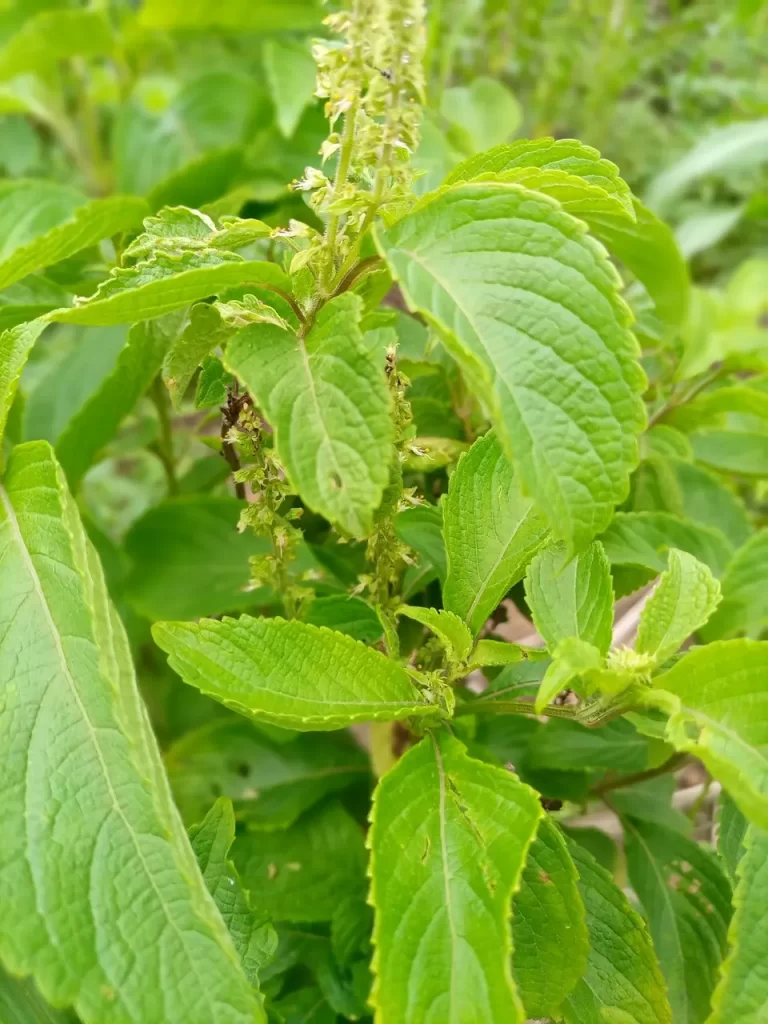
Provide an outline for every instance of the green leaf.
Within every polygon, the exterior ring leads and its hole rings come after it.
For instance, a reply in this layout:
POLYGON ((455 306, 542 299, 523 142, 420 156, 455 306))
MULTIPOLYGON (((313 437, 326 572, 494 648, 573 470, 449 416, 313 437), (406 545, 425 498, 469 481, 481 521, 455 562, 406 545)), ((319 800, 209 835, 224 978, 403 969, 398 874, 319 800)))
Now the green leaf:
POLYGON ((225 363, 257 399, 274 429, 276 449, 289 477, 302 499, 312 508, 353 536, 365 536, 372 531, 374 512, 380 502, 389 477, 394 438, 389 395, 383 374, 365 355, 359 328, 360 299, 348 293, 324 305, 306 339, 268 323, 243 329, 229 345, 225 363))
POLYGON ((4 1024, 78 1024, 77 1019, 71 1011, 57 1010, 45 1003, 32 979, 18 979, 0 971, 0 1018, 4 1024))
POLYGON ((240 534, 236 529, 239 516, 246 504, 232 497, 197 494, 169 499, 151 509, 135 522, 126 536, 125 547, 132 564, 125 588, 125 597, 134 608, 149 619, 177 618, 189 619, 249 608, 270 595, 264 591, 249 592, 249 556, 263 554, 269 549, 267 540, 248 531, 240 534))
POLYGON ((713 472, 686 462, 675 460, 673 466, 679 485, 682 498, 682 512, 685 519, 721 531, 733 548, 739 547, 747 541, 753 529, 743 502, 723 480, 713 472))
POLYGON ((324 796, 368 778, 369 770, 366 754, 346 735, 307 734, 287 743, 274 741, 243 720, 226 718, 209 724, 186 734, 166 752, 165 761, 175 800, 186 823, 200 821, 218 795, 233 800, 236 816, 250 827, 273 829, 287 828, 305 811, 324 796))
POLYGON ((113 34, 106 13, 96 10, 51 10, 40 11, 24 22, 21 28, 6 44, 0 52, 0 80, 6 80, 31 72, 43 73, 55 68, 60 61, 74 57, 93 57, 111 54, 114 44, 113 34))
POLYGON ((342 899, 352 892, 364 892, 366 861, 363 832, 360 826, 337 801, 326 802, 305 814, 286 831, 247 831, 238 836, 233 849, 233 859, 254 904, 276 921, 308 922, 331 921, 342 899))
POLYGON ((191 307, 189 322, 181 333, 172 343, 163 361, 162 374, 171 396, 173 407, 179 410, 186 391, 199 365, 212 349, 225 343, 234 334, 234 328, 223 319, 217 306, 203 303, 199 303, 191 307))
MULTIPOLYGON (((656 777, 647 779, 612 791, 610 795, 612 807, 622 816, 658 825, 686 836, 693 832, 693 823, 687 815, 672 806, 673 797, 676 790, 676 777, 670 773, 656 777)), ((659 758, 654 758, 654 765, 650 765, 650 757, 647 762, 649 767, 658 766, 659 758)), ((649 756, 654 750, 653 744, 648 747, 649 756)), ((665 752, 670 749, 664 745, 665 752)))
POLYGON ((429 629, 438 637, 445 647, 449 660, 456 663, 462 663, 466 661, 472 649, 473 641, 472 635, 464 622, 456 615, 449 611, 420 607, 401 605, 397 610, 397 615, 403 615, 413 620, 421 623, 429 629))
POLYGON ((664 974, 675 1024, 700 1024, 708 1018, 710 1001, 726 945, 726 935, 731 913, 729 884, 713 855, 697 843, 676 832, 647 822, 623 819, 629 879, 645 910, 657 957, 664 974))
POLYGON ((653 679, 655 690, 646 692, 648 702, 660 706, 670 714, 665 737, 676 749, 692 753, 703 761, 712 774, 722 782, 745 815, 761 827, 768 827, 768 644, 745 640, 732 640, 712 643, 689 652, 667 672, 653 679))
POLYGON ((676 199, 702 176, 749 167, 768 160, 768 119, 732 123, 716 129, 698 143, 683 157, 653 180, 648 191, 648 204, 660 212, 668 210, 676 199))
POLYGON ((737 868, 744 851, 744 840, 749 824, 733 800, 726 791, 722 791, 719 804, 717 840, 717 848, 731 880, 735 882, 737 875, 737 868))
POLYGON ((299 622, 243 616, 239 619, 202 620, 198 623, 170 622, 155 624, 152 633, 158 645, 170 655, 169 664, 189 684, 245 716, 304 731, 333 730, 358 721, 392 721, 437 713, 437 707, 426 702, 402 667, 376 651, 344 635, 299 622))
POLYGON ((234 379, 226 370, 221 360, 214 356, 206 356, 201 361, 201 368, 197 383, 195 398, 195 409, 209 408, 224 405, 227 395, 227 389, 233 385, 234 379))
POLYGON ((535 704, 536 713, 542 714, 547 705, 555 699, 560 692, 568 688, 580 677, 600 668, 603 663, 603 655, 594 645, 575 636, 563 638, 554 648, 553 659, 544 676, 537 694, 535 704))
POLYGON ((613 593, 609 562, 600 543, 594 542, 582 553, 568 561, 564 545, 554 545, 543 550, 535 557, 528 568, 525 583, 526 597, 535 626, 551 650, 565 638, 576 637, 595 647, 604 655, 611 645, 613 620, 613 593))
POLYGON ((562 834, 546 815, 540 822, 537 835, 529 851, 520 887, 513 900, 512 932, 514 949, 513 972, 528 1017, 557 1017, 561 1005, 586 970, 589 944, 583 903, 577 885, 578 875, 562 834))
POLYGON ((421 505, 403 511, 395 517, 394 526, 398 538, 418 552, 436 571, 440 579, 444 580, 447 572, 446 552, 442 533, 443 527, 443 516, 440 506, 421 505))
POLYGON ((139 322, 130 329, 126 343, 120 354, 113 370, 71 419, 55 443, 56 454, 66 474, 70 487, 75 488, 102 450, 114 437, 120 425, 149 387, 157 373, 176 333, 177 323, 175 317, 164 320, 139 322))
POLYGON ((508 146, 499 146, 460 165, 447 177, 446 184, 475 180, 484 175, 500 175, 552 196, 561 203, 564 209, 583 219, 593 235, 607 247, 642 282, 655 304, 660 318, 676 326, 683 321, 687 310, 690 285, 686 263, 679 250, 672 230, 632 196, 628 186, 621 178, 615 165, 599 156, 598 151, 575 140, 519 140, 508 146), (579 178, 585 184, 580 189, 576 182, 579 178))
POLYGON ((639 398, 645 379, 637 360, 638 347, 628 328, 630 315, 617 293, 618 277, 603 250, 585 235, 583 225, 541 194, 504 182, 475 182, 439 191, 379 237, 379 244, 412 309, 419 309, 440 331, 446 346, 463 367, 476 393, 488 404, 492 420, 525 486, 559 538, 575 550, 582 548, 609 523, 614 505, 626 497, 630 473, 637 461, 636 435, 644 426, 644 411, 639 398))
POLYGON ((336 1012, 328 1004, 320 989, 316 987, 303 987, 287 994, 273 1004, 273 1008, 280 1014, 279 1021, 283 1024, 337 1024, 338 1018, 336 1012))
POLYGON ((303 613, 303 620, 317 626, 324 626, 343 633, 357 640, 373 644, 380 640, 383 634, 382 624, 374 609, 362 599, 344 594, 318 598, 312 601, 303 613))
POLYGON ((443 91, 440 100, 440 113, 453 127, 449 135, 463 152, 473 154, 505 141, 516 132, 522 120, 522 111, 519 103, 510 89, 497 79, 482 75, 472 79, 470 86, 452 86, 443 91))
MULTIPOLYGON (((625 196, 621 193, 613 193, 587 181, 583 178, 559 169, 519 166, 492 177, 498 180, 518 183, 531 190, 536 191, 555 199, 566 212, 583 219, 589 225, 591 217, 597 214, 634 221, 635 215, 633 205, 626 203, 625 196)), ((486 180, 493 180, 490 176, 486 176, 486 180)))
POLYGON ((540 727, 529 743, 525 760, 525 768, 538 769, 551 768, 564 771, 595 770, 609 770, 631 774, 648 768, 648 740, 624 719, 618 719, 596 728, 589 728, 574 722, 563 719, 553 719, 540 727))
POLYGON ((510 972, 510 898, 518 886, 528 850, 542 812, 536 794, 506 771, 468 757, 462 743, 443 731, 420 741, 383 777, 375 791, 369 839, 371 851, 371 899, 375 912, 373 969, 377 977, 371 999, 381 1024, 420 1024, 428 1018, 494 1024, 521 1024, 525 1015, 510 972))
POLYGON ((732 555, 732 549, 725 537, 719 530, 681 519, 669 513, 657 512, 639 512, 635 513, 617 513, 607 531, 601 535, 600 540, 611 565, 621 565, 642 566, 655 574, 667 568, 667 553, 670 548, 676 548, 689 553, 709 567, 715 577, 721 578, 732 555))
POLYGON ((141 24, 152 29, 225 29, 263 33, 270 33, 320 28, 324 11, 317 0, 259 0, 258 4, 250 0, 224 0, 214 5, 205 0, 192 0, 180 6, 176 0, 147 0, 141 11, 141 24))
POLYGON ((72 326, 55 328, 55 341, 56 355, 47 363, 45 369, 25 394, 23 417, 23 436, 25 440, 47 440, 54 445, 72 419, 114 369, 127 337, 128 329, 124 324, 109 328, 85 328, 72 326))
POLYGON ((526 657, 526 649, 516 644, 490 639, 482 639, 477 642, 472 652, 471 663, 476 666, 503 666, 519 662, 526 657))
POLYGON ((199 300, 242 284, 261 283, 289 289, 288 277, 276 264, 263 261, 244 260, 235 254, 213 249, 196 252, 191 250, 171 255, 161 252, 133 267, 115 268, 91 297, 70 308, 55 311, 48 316, 54 321, 96 325, 107 325, 152 319, 181 308, 199 300))
POLYGON ((680 646, 708 620, 720 601, 720 586, 708 567, 686 552, 671 547, 668 554, 668 568, 662 574, 654 591, 641 612, 635 648, 637 652, 649 654, 660 664, 677 651, 680 646))
POLYGON ((316 67, 307 40, 286 40, 270 39, 265 41, 263 51, 264 67, 271 94, 276 110, 278 128, 287 139, 293 136, 305 109, 313 100, 316 86, 316 67))
POLYGON ((257 985, 259 971, 271 958, 277 946, 277 937, 271 925, 254 913, 237 872, 228 856, 235 837, 235 820, 231 801, 219 798, 201 823, 190 829, 190 840, 206 885, 231 935, 234 947, 243 964, 244 971, 252 985, 257 985))
POLYGON ((673 1024, 663 980, 646 927, 611 877, 582 846, 569 840, 568 848, 579 874, 579 888, 585 908, 590 942, 587 970, 564 1005, 564 1018, 567 1024, 595 1024, 599 1021, 614 1024, 673 1024))
POLYGON ((41 318, 28 323, 24 323, 4 331, 0 335, 0 465, 2 461, 2 442, 8 417, 16 395, 20 378, 30 352, 40 335, 47 325, 45 319, 41 318))
POLYGON ((690 435, 691 442, 696 460, 711 468, 726 472, 745 476, 768 477, 768 434, 756 432, 723 430, 700 430, 690 435))
POLYGON ((519 140, 510 144, 497 146, 458 165, 446 178, 445 185, 473 180, 484 174, 499 174, 520 168, 539 168, 543 170, 558 170, 581 178, 586 182, 617 198, 631 217, 632 211, 632 197, 629 187, 620 176, 618 167, 610 161, 602 158, 597 150, 575 139, 562 139, 543 138, 534 140, 519 140))
POLYGON ((671 228, 635 199, 633 204, 635 213, 634 220, 595 213, 588 218, 590 230, 632 273, 643 285, 654 302, 657 314, 662 321, 673 326, 679 326, 684 322, 687 314, 691 291, 688 269, 671 228))
POLYGON ((747 834, 745 840, 746 851, 737 868, 738 881, 733 900, 735 910, 728 936, 730 949, 713 997, 713 1012, 709 1020, 713 1024, 730 1024, 737 1021, 752 1024, 763 1024, 768 1018, 766 1011, 768 993, 765 974, 765 951, 768 940, 768 833, 753 827, 747 834))
POLYGON ((139 225, 148 212, 148 207, 144 200, 134 196, 116 196, 105 199, 94 200, 73 210, 71 219, 66 220, 26 244, 20 246, 0 262, 0 289, 4 289, 32 272, 54 264, 92 246, 101 240, 126 232, 139 225))
POLYGON ((14 448, 0 495, 0 591, 3 690, 0 715, 4 769, 0 858, 0 955, 11 972, 33 974, 47 1000, 73 1005, 85 1024, 144 1023, 162 1007, 164 1021, 181 1024, 252 1024, 265 1019, 257 998, 241 971, 228 934, 206 890, 172 801, 157 749, 135 684, 125 632, 109 601, 97 557, 86 538, 62 474, 46 442, 32 442, 14 448))
POLYGON ((76 189, 49 181, 35 180, 3 181, 0 185, 0 257, 2 264, 10 261, 14 253, 35 243, 39 237, 71 219, 77 208, 86 202, 86 197, 76 189))
POLYGON ((462 456, 451 478, 443 512, 443 529, 448 566, 443 598, 445 607, 461 617, 476 635, 511 586, 522 577, 531 558, 546 540, 548 532, 542 518, 520 493, 519 484, 495 433, 491 431, 475 442, 469 452, 462 456))

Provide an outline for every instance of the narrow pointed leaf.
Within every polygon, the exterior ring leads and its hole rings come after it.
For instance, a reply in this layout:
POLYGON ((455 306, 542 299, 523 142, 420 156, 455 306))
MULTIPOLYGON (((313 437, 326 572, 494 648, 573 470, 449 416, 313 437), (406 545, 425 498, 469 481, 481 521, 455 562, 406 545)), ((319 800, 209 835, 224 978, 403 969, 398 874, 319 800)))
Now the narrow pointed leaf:
POLYGON ((124 630, 108 599, 100 568, 47 442, 33 442, 14 448, 0 495, 0 631, 2 635, 0 738, 4 755, 0 857, 0 958, 13 973, 33 973, 47 1000, 74 1005, 84 1024, 144 1024, 160 1011, 167 1024, 253 1024, 264 1021, 258 998, 242 972, 226 929, 207 891, 175 808, 136 685, 124 630))
POLYGON ((551 199, 512 183, 485 182, 459 185, 438 192, 380 237, 379 244, 412 309, 420 310, 438 327, 448 348, 463 367, 480 398, 488 404, 494 425, 522 480, 555 533, 576 551, 607 526, 614 507, 627 494, 629 474, 637 462, 637 434, 644 426, 644 411, 639 396, 644 386, 636 342, 629 330, 630 314, 617 294, 618 276, 602 248, 585 235, 583 224, 558 208, 551 199))
POLYGON ((663 980, 646 926, 608 872, 579 844, 569 840, 568 848, 579 874, 579 888, 585 908, 590 941, 587 969, 563 1007, 566 1024, 596 1024, 604 1021, 619 1024, 672 1024, 672 1017, 663 980))
POLYGON ((601 544, 595 541, 585 551, 569 561, 564 545, 550 546, 539 553, 530 564, 525 581, 526 598, 536 627, 551 650, 566 637, 576 637, 597 648, 604 655, 611 644, 613 620, 613 592, 609 563, 601 544))
POLYGON ((465 662, 472 648, 472 636, 466 624, 456 615, 448 611, 402 605, 397 610, 397 615, 403 615, 424 625, 439 637, 446 648, 449 656, 454 662, 465 662))
POLYGON ((513 900, 512 934, 513 938, 513 972, 528 1017, 557 1017, 559 1009, 586 969, 589 944, 584 907, 578 888, 578 874, 561 832, 546 815, 540 822, 537 836, 529 851, 520 887, 513 900))
POLYGON ((98 288, 94 295, 70 308, 53 311, 49 316, 53 321, 96 325, 107 325, 152 319, 228 289, 251 283, 272 285, 286 289, 290 287, 285 273, 273 262, 244 260, 235 254, 212 249, 170 255, 159 251, 151 258, 132 267, 117 268, 98 288))
POLYGON ((655 689, 647 694, 649 702, 658 704, 671 714, 666 731, 666 739, 679 750, 689 752, 701 759, 713 775, 722 782, 744 814, 762 828, 768 828, 768 643, 745 640, 732 640, 712 643, 689 652, 667 672, 653 679, 655 689))
POLYGON ((443 510, 443 527, 448 569, 443 594, 445 608, 461 617, 475 635, 512 585, 522 577, 531 558, 546 540, 549 532, 543 519, 520 493, 519 483, 495 433, 491 431, 474 443, 470 451, 461 457, 451 479, 443 510))
POLYGON ((768 1019, 768 981, 765 970, 765 951, 768 946, 768 833, 753 826, 745 837, 746 850, 737 867, 738 881, 733 900, 735 910, 728 936, 730 950, 712 1001, 713 1012, 707 1024, 764 1024, 768 1019))
POLYGON ((305 731, 338 729, 357 721, 390 721, 436 713, 436 707, 426 702, 402 666, 345 635, 300 622, 278 619, 256 619, 245 615, 238 619, 204 620, 198 623, 176 622, 158 623, 152 628, 156 643, 170 655, 169 662, 186 683, 246 716, 305 731))
POLYGON ((470 758, 460 742, 445 732, 427 737, 409 751, 381 781, 374 795, 371 834, 371 901, 375 910, 375 985, 372 998, 379 1024, 422 1024, 425 1020, 454 1021, 464 1024, 522 1024, 525 1016, 510 970, 510 898, 516 889, 542 811, 535 793, 507 771, 470 758))
POLYGON ((352 294, 344 294, 323 307, 314 326, 305 339, 271 324, 255 325, 240 332, 227 349, 226 364, 256 397, 275 431, 277 451, 291 481, 305 502, 312 508, 353 536, 365 536, 372 530, 373 516, 389 479, 393 437, 389 395, 383 375, 365 353, 359 328, 360 300, 352 294))
POLYGON ((714 855, 692 840, 675 831, 643 821, 624 819, 625 848, 630 882, 646 913, 658 960, 665 977, 675 1024, 703 1024, 709 1015, 710 1001, 725 950, 728 925, 731 917, 730 886, 714 855))
POLYGON ((720 586, 708 567, 687 552, 672 547, 668 555, 668 569, 661 575, 658 585, 644 607, 640 619, 635 648, 638 652, 652 655, 659 664, 675 653, 688 637, 705 624, 720 601, 720 586))

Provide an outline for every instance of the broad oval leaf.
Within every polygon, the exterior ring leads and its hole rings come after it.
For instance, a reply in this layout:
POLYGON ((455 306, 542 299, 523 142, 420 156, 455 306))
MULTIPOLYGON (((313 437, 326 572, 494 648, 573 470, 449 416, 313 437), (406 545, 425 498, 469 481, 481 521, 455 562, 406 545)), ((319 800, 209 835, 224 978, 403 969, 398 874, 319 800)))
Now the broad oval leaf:
POLYGON ((602 1021, 618 1024, 672 1024, 672 1017, 662 977, 646 926, 608 872, 579 844, 569 840, 568 848, 579 874, 579 888, 585 907, 590 946, 586 972, 564 1004, 563 1011, 566 1024, 595 1024, 602 1021))
POLYGON ((510 972, 510 898, 519 884, 527 852, 542 812, 535 792, 504 770, 470 758, 461 743, 446 732, 427 736, 381 779, 374 796, 369 841, 371 852, 371 899, 375 912, 373 969, 377 978, 371 998, 379 1024, 421 1024, 425 1021, 460 1021, 464 1024, 522 1024, 525 1015, 510 972))
POLYGON ((727 930, 731 915, 731 887, 712 853, 676 831, 643 821, 624 819, 624 831, 629 879, 646 913, 657 956, 666 981, 675 1024, 701 1024, 708 1018, 710 1001, 725 950, 727 930))
POLYGON ((581 178, 590 184, 619 199, 631 217, 632 211, 632 199, 629 187, 620 176, 618 167, 610 161, 601 157, 597 150, 575 139, 564 139, 543 138, 532 140, 522 140, 497 146, 460 163, 447 177, 444 184, 449 185, 472 180, 484 174, 498 174, 521 168, 535 168, 561 171, 581 178))
POLYGON ((277 618, 259 619, 244 615, 240 619, 202 620, 198 623, 176 622, 157 623, 152 627, 156 643, 169 654, 169 664, 189 684, 245 716, 304 731, 337 729, 358 721, 395 721, 412 716, 435 715, 437 707, 426 702, 402 666, 345 635, 304 623, 277 618))
POLYGON ((295 488, 310 507, 353 536, 366 536, 373 527, 373 514, 382 499, 394 453, 390 398, 383 375, 365 353, 359 328, 360 299, 348 293, 324 305, 306 338, 271 324, 261 324, 243 329, 227 348, 226 364, 254 395, 275 430, 276 450, 295 488))
POLYGON ((22 372, 32 348, 47 324, 44 318, 39 318, 28 323, 23 323, 5 330, 0 335, 0 465, 2 461, 2 441, 8 417, 15 398, 22 372))
POLYGON ((469 452, 462 456, 451 478, 443 509, 443 531, 447 561, 447 576, 443 591, 444 607, 461 617, 476 635, 512 585, 521 579, 530 560, 547 538, 548 530, 541 516, 534 509, 530 500, 521 495, 518 481, 495 433, 491 431, 475 442, 469 452))
POLYGON ((2 622, 0 741, 4 754, 0 859, 0 956, 13 973, 33 973, 45 997, 58 1004, 72 1004, 86 1024, 144 1024, 161 1012, 168 1024, 252 1024, 265 1021, 258 997, 241 972, 231 941, 204 885, 170 795, 155 742, 138 695, 125 633, 107 597, 102 573, 48 443, 32 442, 14 448, 0 495, 0 614, 2 622))
POLYGON ((561 1004, 570 993, 586 969, 589 944, 583 903, 577 886, 578 874, 561 832, 546 815, 540 822, 537 835, 529 851, 520 887, 513 900, 512 934, 513 938, 513 972, 528 1017, 557 1017, 561 1004))
POLYGON ((707 1024, 731 1024, 737 1022, 763 1024, 767 1020, 768 984, 765 973, 765 952, 768 942, 768 833, 752 826, 745 838, 745 851, 736 870, 738 881, 733 900, 735 910, 728 936, 730 949, 712 1000, 713 1012, 707 1024))
POLYGON ((583 226, 549 199, 515 184, 484 182, 466 184, 439 191, 379 237, 379 244, 411 307, 420 310, 436 325, 482 399, 487 402, 501 440, 554 533, 574 550, 581 549, 609 523, 613 507, 627 495, 630 473, 637 461, 637 435, 644 425, 644 411, 639 396, 645 383, 636 343, 628 328, 631 314, 617 294, 618 276, 601 247, 587 237, 583 226))
POLYGON ((653 680, 655 689, 646 693, 647 700, 660 706, 671 715, 665 736, 677 749, 695 754, 724 785, 745 815, 762 828, 768 828, 768 643, 746 640, 732 640, 712 643, 688 653, 668 671, 653 680))
POLYGON ((10 38, 0 53, 0 80, 10 79, 31 72, 44 73, 57 66, 59 62, 75 56, 86 57, 102 56, 113 52, 114 38, 109 20, 103 10, 41 10, 25 21, 19 31, 10 38))
POLYGON ((605 656, 611 643, 613 620, 613 592, 609 563, 602 546, 599 542, 593 542, 586 550, 569 561, 564 545, 553 545, 538 553, 528 568, 525 581, 525 593, 534 623, 550 650, 554 649, 563 639, 574 637, 593 645, 605 656))
POLYGON ((587 223, 592 234, 642 282, 651 297, 662 320, 677 325, 683 321, 687 310, 690 285, 686 262, 679 250, 672 230, 634 197, 613 163, 600 157, 598 151, 576 140, 520 140, 507 146, 499 146, 460 165, 446 178, 446 184, 472 180, 491 174, 502 175, 553 197, 567 210, 587 223))

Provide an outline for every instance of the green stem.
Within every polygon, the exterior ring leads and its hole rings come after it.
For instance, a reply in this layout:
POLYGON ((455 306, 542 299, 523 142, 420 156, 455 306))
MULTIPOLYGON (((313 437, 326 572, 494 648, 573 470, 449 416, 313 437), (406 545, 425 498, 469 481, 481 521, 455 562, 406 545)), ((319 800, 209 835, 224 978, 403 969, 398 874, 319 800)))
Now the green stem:
POLYGON ((170 409, 170 403, 168 393, 162 378, 159 374, 155 379, 150 391, 150 397, 155 407, 158 416, 159 434, 158 439, 153 447, 163 466, 168 486, 168 494, 175 497, 179 492, 179 487, 176 470, 170 409))
MULTIPOLYGON (((539 714, 535 710, 534 703, 526 701, 498 701, 477 699, 456 707, 456 716, 471 714, 519 714, 539 718, 539 714)), ((554 706, 547 706, 546 717, 556 717, 578 720, 578 707, 554 706)))
POLYGON ((627 775, 604 780, 593 787, 589 792, 594 796, 599 796, 617 789, 624 788, 673 772, 683 765, 687 759, 687 755, 683 753, 675 753, 662 764, 654 768, 627 775))
MULTIPOLYGON (((359 92, 352 105, 345 115, 342 140, 334 183, 333 192, 333 199, 338 201, 348 177, 355 140, 355 125, 360 103, 359 92)), ((327 284, 333 278, 335 267, 335 248, 340 220, 340 214, 332 213, 329 217, 325 234, 326 263, 323 269, 323 281, 327 284)))

